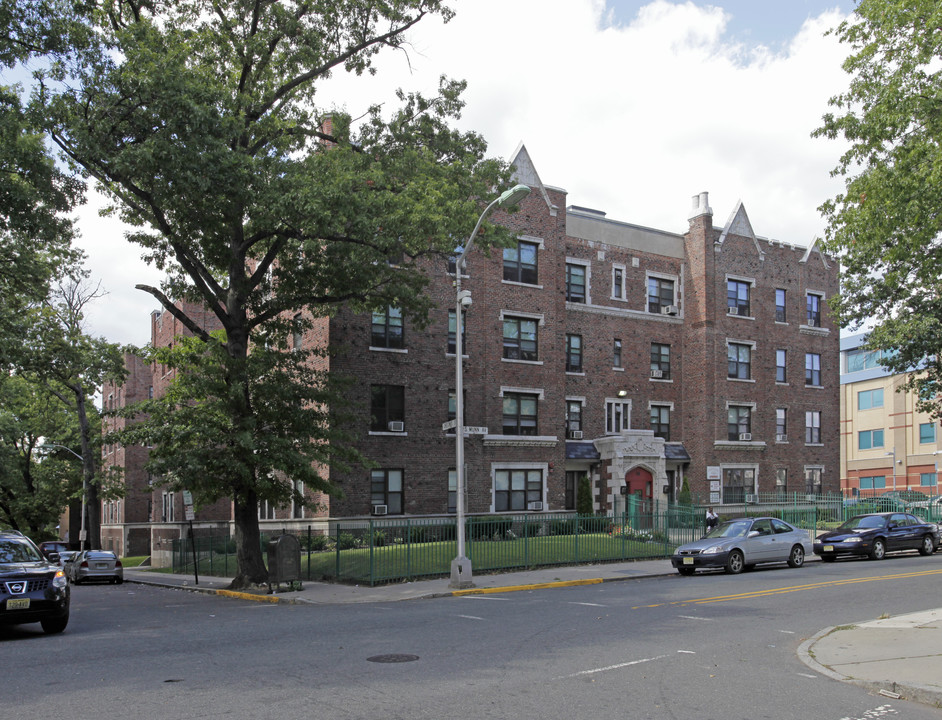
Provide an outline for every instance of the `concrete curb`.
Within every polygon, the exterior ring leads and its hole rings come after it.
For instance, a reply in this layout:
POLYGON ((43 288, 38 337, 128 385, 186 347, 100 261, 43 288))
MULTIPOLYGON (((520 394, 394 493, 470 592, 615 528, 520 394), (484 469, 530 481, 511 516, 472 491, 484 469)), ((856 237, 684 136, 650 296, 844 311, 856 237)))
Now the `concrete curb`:
POLYGON ((812 670, 829 678, 861 687, 873 694, 893 698, 897 698, 917 702, 936 708, 942 708, 942 693, 935 689, 916 684, 873 682, 838 673, 829 667, 821 664, 814 657, 813 648, 816 643, 833 632, 847 629, 849 626, 831 626, 820 631, 810 638, 804 641, 798 648, 798 656, 801 661, 812 670))

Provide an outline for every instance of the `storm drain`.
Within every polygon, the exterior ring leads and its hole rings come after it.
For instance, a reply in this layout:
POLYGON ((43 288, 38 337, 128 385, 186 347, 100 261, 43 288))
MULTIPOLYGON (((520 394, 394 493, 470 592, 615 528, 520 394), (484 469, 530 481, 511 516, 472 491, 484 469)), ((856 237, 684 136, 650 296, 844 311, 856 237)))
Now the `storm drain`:
POLYGON ((377 663, 400 663, 416 661, 419 659, 419 656, 410 654, 384 654, 367 658, 367 661, 377 663))

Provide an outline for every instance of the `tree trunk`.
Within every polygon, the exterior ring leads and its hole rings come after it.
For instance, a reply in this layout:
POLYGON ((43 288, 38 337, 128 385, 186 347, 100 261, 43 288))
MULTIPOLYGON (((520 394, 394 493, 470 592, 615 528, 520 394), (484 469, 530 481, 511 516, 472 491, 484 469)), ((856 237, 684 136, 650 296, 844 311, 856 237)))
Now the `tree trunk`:
POLYGON ((86 396, 84 389, 81 384, 75 384, 72 389, 75 396, 78 419, 79 423, 83 472, 83 484, 86 495, 86 515, 87 549, 101 549, 100 501, 97 486, 95 482, 96 468, 96 456, 91 440, 91 430, 85 406, 86 396))
POLYGON ((230 589, 238 589, 268 582, 268 571, 264 562, 261 548, 258 518, 258 505, 257 496, 254 491, 249 491, 234 500, 234 517, 237 560, 237 574, 230 584, 230 589))

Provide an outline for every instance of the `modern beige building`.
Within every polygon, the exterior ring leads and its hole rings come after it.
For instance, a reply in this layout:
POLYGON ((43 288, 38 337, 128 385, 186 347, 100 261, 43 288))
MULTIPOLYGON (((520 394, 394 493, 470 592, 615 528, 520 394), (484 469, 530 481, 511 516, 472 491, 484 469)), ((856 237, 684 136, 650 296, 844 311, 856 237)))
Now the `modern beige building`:
POLYGON ((841 339, 841 450, 840 457, 841 487, 845 497, 881 495, 893 491, 916 491, 928 495, 938 495, 938 462, 942 460, 939 422, 916 410, 916 398, 910 393, 898 391, 906 380, 907 374, 893 374, 879 364, 880 354, 862 348, 866 336, 862 334, 841 339))

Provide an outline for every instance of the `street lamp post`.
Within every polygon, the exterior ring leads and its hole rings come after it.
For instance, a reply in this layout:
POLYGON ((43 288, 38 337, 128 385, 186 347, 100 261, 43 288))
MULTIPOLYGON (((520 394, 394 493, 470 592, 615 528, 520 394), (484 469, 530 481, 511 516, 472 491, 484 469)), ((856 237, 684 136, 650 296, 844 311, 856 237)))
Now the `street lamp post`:
POLYGON ((892 456, 893 468, 892 467, 893 475, 893 490, 896 491, 896 483, 897 485, 896 476, 896 456, 895 445, 892 451, 886 453, 887 456, 892 456))
POLYGON ((86 532, 87 479, 84 470, 84 458, 73 450, 63 445, 51 443, 45 443, 40 447, 47 448, 56 448, 64 450, 70 453, 77 458, 83 463, 82 484, 82 498, 80 528, 80 550, 84 551, 87 531, 86 532))
POLYGON ((456 443, 456 471, 457 557, 452 561, 450 587, 460 589, 472 587, 472 566, 465 549, 465 517, 466 513, 465 500, 464 422, 463 375, 463 344, 462 339, 463 329, 462 310, 471 306, 471 292, 461 289, 461 278, 467 255, 484 220, 497 207, 514 205, 531 191, 526 184, 518 184, 503 193, 486 207, 480 216, 468 240, 457 259, 455 266, 456 314, 455 332, 456 374, 455 399, 456 421, 455 427, 456 443))

